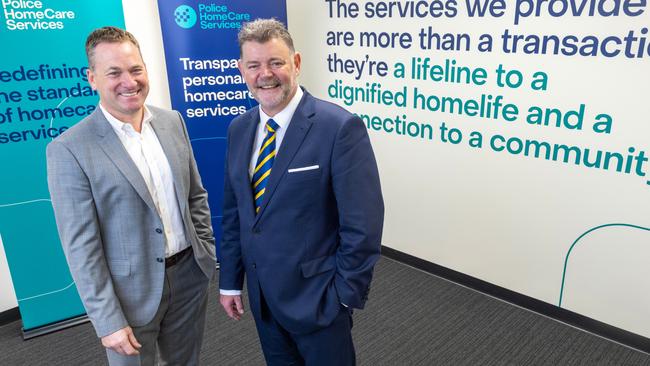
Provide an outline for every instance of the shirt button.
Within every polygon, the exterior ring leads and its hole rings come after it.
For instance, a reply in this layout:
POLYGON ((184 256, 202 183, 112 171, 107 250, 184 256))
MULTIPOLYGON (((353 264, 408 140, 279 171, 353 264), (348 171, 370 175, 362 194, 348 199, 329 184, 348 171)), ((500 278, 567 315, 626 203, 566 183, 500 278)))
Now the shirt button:
POLYGON ((162 258, 157 258, 157 260, 156 258, 157 262, 162 263, 164 262, 164 259, 162 258))
POLYGON ((161 234, 163 232, 162 229, 158 228, 155 229, 156 233, 161 234))

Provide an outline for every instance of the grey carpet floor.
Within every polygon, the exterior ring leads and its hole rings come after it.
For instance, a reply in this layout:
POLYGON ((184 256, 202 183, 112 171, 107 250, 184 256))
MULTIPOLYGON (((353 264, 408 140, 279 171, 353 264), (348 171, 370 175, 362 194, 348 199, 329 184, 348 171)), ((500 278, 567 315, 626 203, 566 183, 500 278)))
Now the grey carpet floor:
MULTIPOLYGON (((355 312, 353 332, 359 365, 552 365, 650 365, 650 355, 620 345, 430 275, 383 257, 377 266, 369 302, 365 310, 355 312)), ((106 365, 104 352, 89 323, 26 341, 20 338, 20 321, 0 327, 0 365, 106 365)), ((212 283, 212 294, 208 307, 208 317, 201 359, 203 365, 264 365, 252 318, 249 313, 239 322, 229 320, 218 306, 216 285, 212 283)))

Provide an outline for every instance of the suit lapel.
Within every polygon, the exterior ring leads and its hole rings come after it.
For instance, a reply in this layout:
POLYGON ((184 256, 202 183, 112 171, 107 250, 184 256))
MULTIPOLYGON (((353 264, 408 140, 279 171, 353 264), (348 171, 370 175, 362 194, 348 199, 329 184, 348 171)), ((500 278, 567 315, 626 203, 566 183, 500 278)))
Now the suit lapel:
POLYGON ((244 186, 244 191, 242 195, 244 199, 244 205, 246 208, 246 212, 250 214, 251 220, 247 220, 249 223, 255 216, 253 193, 249 175, 249 166, 252 158, 253 146, 256 134, 257 126, 259 123, 259 112, 250 113, 250 117, 244 130, 244 138, 237 156, 242 157, 239 159, 235 159, 238 163, 236 167, 231 167, 237 170, 235 174, 239 177, 240 181, 247 182, 244 186))
POLYGON ((138 169, 121 142, 109 122, 108 122, 99 108, 97 108, 94 113, 95 115, 93 121, 96 130, 99 137, 99 145, 106 155, 115 165, 129 182, 147 205, 155 212, 157 211, 143 178, 138 169))
POLYGON ((170 166, 172 174, 176 196, 179 207, 181 213, 185 211, 187 199, 182 199, 184 190, 181 184, 182 180, 182 165, 180 159, 180 155, 176 152, 180 147, 175 144, 172 131, 165 121, 155 114, 153 114, 152 126, 170 166))
POLYGON ((286 173, 289 164, 293 159, 300 147, 312 124, 311 119, 315 113, 311 96, 304 90, 304 95, 293 116, 283 139, 278 155, 273 164, 260 210, 256 217, 255 224, 263 214, 277 187, 282 178, 286 173))

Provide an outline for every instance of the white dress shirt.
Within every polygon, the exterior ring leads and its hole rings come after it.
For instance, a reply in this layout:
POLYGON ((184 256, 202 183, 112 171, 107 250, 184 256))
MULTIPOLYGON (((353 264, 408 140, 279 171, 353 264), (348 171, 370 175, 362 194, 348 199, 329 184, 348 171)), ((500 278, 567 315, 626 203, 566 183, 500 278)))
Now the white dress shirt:
POLYGON ((156 207, 164 228, 165 242, 165 256, 169 257, 190 246, 186 240, 180 210, 176 196, 171 168, 160 143, 151 124, 153 117, 149 110, 145 105, 142 125, 140 134, 134 130, 132 125, 118 120, 104 109, 100 103, 100 108, 104 115, 111 125, 129 155, 137 167, 142 176, 156 207))
MULTIPOLYGON (((281 143, 288 128, 291 120, 302 98, 303 94, 302 89, 298 86, 296 93, 285 108, 274 116, 272 117, 268 116, 261 108, 258 108, 260 116, 260 121, 257 127, 257 130, 253 147, 252 157, 249 166, 249 179, 252 179, 253 174, 259 154, 259 151, 267 132, 266 125, 267 121, 272 118, 279 126, 276 132, 275 142, 276 146, 276 159, 280 149, 281 143)), ((225 295, 241 295, 241 290, 224 289, 220 289, 220 294, 225 295)))

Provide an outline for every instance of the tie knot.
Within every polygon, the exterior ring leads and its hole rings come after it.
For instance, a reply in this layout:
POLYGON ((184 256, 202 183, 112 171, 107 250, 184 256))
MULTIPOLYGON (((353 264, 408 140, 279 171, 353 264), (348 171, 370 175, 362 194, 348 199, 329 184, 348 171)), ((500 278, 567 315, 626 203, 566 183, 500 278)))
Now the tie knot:
POLYGON ((279 127, 279 126, 273 119, 269 119, 266 124, 266 126, 267 130, 271 133, 274 133, 279 127))

